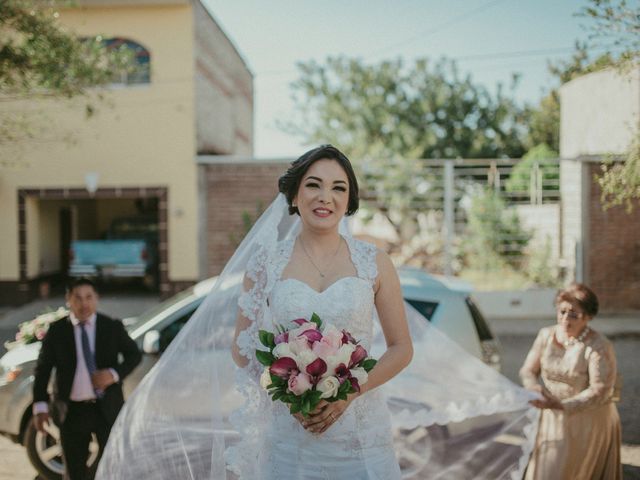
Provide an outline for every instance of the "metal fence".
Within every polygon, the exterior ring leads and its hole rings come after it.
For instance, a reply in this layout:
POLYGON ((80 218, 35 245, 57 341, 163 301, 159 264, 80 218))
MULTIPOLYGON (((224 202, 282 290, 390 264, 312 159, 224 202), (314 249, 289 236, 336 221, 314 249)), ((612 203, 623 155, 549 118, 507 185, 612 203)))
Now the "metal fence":
POLYGON ((368 162, 361 167, 360 175, 364 181, 363 207, 369 214, 369 225, 373 218, 383 218, 396 233, 395 250, 398 255, 404 255, 403 263, 411 261, 421 250, 431 257, 429 268, 450 275, 456 273, 469 262, 470 245, 476 242, 476 255, 482 255, 482 251, 503 259, 516 269, 524 268, 535 251, 546 248, 551 261, 560 256, 559 179, 559 159, 552 159, 524 162, 519 159, 461 159, 457 160, 393 160, 385 162, 368 162))

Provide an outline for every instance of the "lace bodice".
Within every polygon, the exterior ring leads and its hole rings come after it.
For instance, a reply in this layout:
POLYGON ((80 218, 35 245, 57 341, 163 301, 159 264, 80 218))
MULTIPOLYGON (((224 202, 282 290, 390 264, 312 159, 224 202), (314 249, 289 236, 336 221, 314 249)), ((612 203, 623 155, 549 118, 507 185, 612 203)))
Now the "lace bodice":
POLYGON ((375 260, 376 248, 372 245, 350 238, 347 243, 351 252, 353 262, 358 276, 346 276, 337 280, 322 292, 317 291, 305 283, 295 278, 280 279, 276 281, 270 297, 271 316, 278 324, 287 325, 293 320, 302 317, 309 319, 313 313, 317 313, 324 322, 328 322, 340 329, 346 329, 368 349, 371 345, 373 331, 374 299, 373 285, 376 275, 375 260))

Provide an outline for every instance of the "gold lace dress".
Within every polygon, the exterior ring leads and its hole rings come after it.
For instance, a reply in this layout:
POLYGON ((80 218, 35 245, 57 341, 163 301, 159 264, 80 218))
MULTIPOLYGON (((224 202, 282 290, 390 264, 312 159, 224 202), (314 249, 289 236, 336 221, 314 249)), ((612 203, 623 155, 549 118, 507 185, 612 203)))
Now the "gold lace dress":
POLYGON ((539 377, 547 389, 562 402, 564 410, 542 409, 537 438, 524 480, 617 480, 623 478, 620 457, 621 431, 619 415, 612 399, 616 375, 616 360, 612 344, 602 335, 593 331, 584 339, 566 347, 557 341, 555 336, 556 326, 541 329, 520 371, 520 376, 526 389, 538 385, 539 377))

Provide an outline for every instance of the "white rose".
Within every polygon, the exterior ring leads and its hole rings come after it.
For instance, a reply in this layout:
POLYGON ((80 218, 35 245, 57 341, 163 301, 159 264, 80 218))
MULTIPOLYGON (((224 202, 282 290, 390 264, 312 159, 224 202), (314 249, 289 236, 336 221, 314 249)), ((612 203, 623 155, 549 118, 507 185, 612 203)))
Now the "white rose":
POLYGON ((317 390, 323 392, 320 398, 324 399, 333 397, 337 395, 340 384, 339 380, 336 377, 330 376, 322 379, 316 386, 317 390))
POLYGON ((352 377, 354 377, 358 382, 361 387, 364 384, 368 381, 368 374, 363 367, 358 367, 358 368, 354 368, 350 370, 352 377))
POLYGON ((348 343, 341 346, 339 350, 337 355, 339 363, 345 364, 345 366, 349 366, 351 356, 355 349, 356 349, 356 345, 348 343))
POLYGON ((306 367, 318 358, 318 357, 314 352, 310 350, 306 350, 299 353, 295 358, 298 367, 301 372, 306 372, 306 367))
POLYGON ((260 378, 260 384, 262 388, 267 389, 268 386, 272 383, 270 374, 269 367, 265 367, 265 368, 260 378))
POLYGON ((335 375, 335 370, 341 363, 348 367, 351 356, 356 347, 355 345, 351 344, 346 344, 341 346, 337 353, 335 355, 331 355, 326 359, 327 367, 327 371, 326 376, 335 375))
POLYGON ((289 344, 287 343, 281 343, 276 345, 272 353, 277 358, 289 357, 295 360, 296 358, 295 354, 293 353, 289 344))

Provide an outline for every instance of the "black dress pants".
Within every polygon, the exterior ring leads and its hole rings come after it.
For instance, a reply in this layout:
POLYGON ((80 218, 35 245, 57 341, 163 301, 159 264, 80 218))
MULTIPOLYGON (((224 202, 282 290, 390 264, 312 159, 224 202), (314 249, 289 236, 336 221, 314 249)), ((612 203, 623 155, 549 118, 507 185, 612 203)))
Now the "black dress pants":
POLYGON ((96 401, 80 402, 70 401, 65 419, 60 429, 61 439, 66 471, 65 479, 74 480, 90 480, 94 477, 98 462, 106 444, 111 427, 105 419, 96 401), (87 465, 89 454, 89 447, 92 433, 96 434, 100 449, 98 458, 91 468, 87 465))

